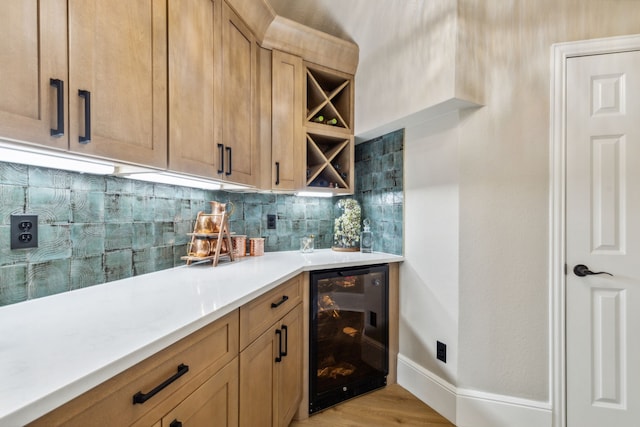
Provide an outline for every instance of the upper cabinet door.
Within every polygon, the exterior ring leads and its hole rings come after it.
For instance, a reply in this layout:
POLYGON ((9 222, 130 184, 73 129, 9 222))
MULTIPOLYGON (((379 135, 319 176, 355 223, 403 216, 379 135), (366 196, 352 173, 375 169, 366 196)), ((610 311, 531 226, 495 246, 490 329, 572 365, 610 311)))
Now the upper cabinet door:
POLYGON ((272 147, 272 189, 293 190, 300 188, 302 184, 303 169, 302 156, 302 145, 304 145, 302 111, 304 83, 303 79, 304 73, 302 58, 273 49, 272 55, 272 147))
POLYGON ((0 118, 0 138, 4 137, 64 149, 68 146, 66 119, 68 115, 65 102, 67 98, 67 27, 66 0, 50 0, 44 1, 23 0, 19 1, 3 1, 0 16, 0 118), (61 110, 57 109, 60 98, 61 110))
POLYGON ((140 0, 122 1, 100 0, 69 0, 69 73, 70 149, 81 153, 158 167, 167 167, 167 128, 166 119, 167 109, 166 0, 140 0))
POLYGON ((258 125, 257 120, 257 100, 256 96, 257 82, 257 58, 258 50, 255 38, 249 28, 225 2, 223 8, 222 39, 222 81, 223 101, 222 138, 221 142, 224 146, 224 178, 234 182, 253 185, 257 177, 258 161, 257 136, 258 125))
POLYGON ((221 92, 220 51, 221 0, 168 0, 169 108, 169 169, 207 177, 215 177, 218 171, 221 152, 216 146, 219 140, 221 92))

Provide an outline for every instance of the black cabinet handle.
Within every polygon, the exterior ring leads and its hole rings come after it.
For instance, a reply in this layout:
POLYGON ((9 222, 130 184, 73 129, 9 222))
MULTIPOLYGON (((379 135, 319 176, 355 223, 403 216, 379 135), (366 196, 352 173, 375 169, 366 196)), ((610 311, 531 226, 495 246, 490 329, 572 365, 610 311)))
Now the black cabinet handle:
POLYGON ((217 145, 219 152, 219 157, 220 161, 219 164, 220 166, 218 170, 217 171, 218 174, 222 174, 224 171, 224 145, 219 143, 217 145))
POLYGON ((50 129, 50 135, 52 136, 59 137, 64 135, 64 80, 56 79, 50 78, 50 85, 56 88, 57 95, 56 96, 57 121, 55 130, 54 128, 50 129))
POLYGON ((288 328, 286 325, 282 325, 281 328, 284 332, 285 340, 284 338, 285 343, 284 345, 284 349, 283 353, 281 350, 280 354, 282 357, 287 356, 288 348, 288 328))
POLYGON ((89 91, 85 90, 79 90, 78 95, 82 98, 84 98, 85 106, 85 113, 84 117, 85 125, 85 132, 84 136, 79 136, 79 142, 83 144, 88 144, 91 140, 91 95, 89 91))
POLYGON ((275 359, 275 363, 280 363, 282 360, 282 354, 283 356, 282 349, 282 332, 280 329, 276 329, 275 333, 278 337, 278 355, 275 359))
POLYGON ((275 162, 276 172, 276 176, 275 185, 279 185, 280 183, 280 162, 275 162))
POLYGON ((176 419, 175 419, 170 423, 169 427, 181 427, 183 426, 182 422, 176 419))
POLYGON ((226 176, 228 176, 232 174, 232 148, 230 147, 225 147, 226 152, 227 150, 228 156, 228 161, 227 170, 225 173, 226 176))
POLYGON ((189 365, 180 364, 177 369, 176 373, 146 394, 141 392, 137 392, 133 397, 133 404, 142 404, 144 403, 169 385, 185 374, 189 371, 189 365))
POLYGON ((278 307, 289 299, 290 298, 286 295, 282 295, 284 296, 276 303, 271 303, 271 308, 276 308, 278 307))

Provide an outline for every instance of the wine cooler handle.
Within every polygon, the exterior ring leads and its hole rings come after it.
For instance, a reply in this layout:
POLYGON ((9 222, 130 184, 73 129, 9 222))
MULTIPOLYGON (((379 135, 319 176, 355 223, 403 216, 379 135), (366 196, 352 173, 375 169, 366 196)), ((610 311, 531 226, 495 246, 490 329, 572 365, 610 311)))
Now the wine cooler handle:
POLYGON ((52 136, 59 137, 64 135, 64 82, 63 80, 51 78, 50 81, 50 85, 56 88, 56 98, 57 120, 56 129, 50 129, 50 135, 52 136))
POLYGON ((284 357, 287 356, 288 348, 288 328, 286 325, 282 325, 281 328, 283 332, 284 330, 284 352, 281 351, 280 355, 284 357))
POLYGON ((280 363, 282 360, 282 332, 280 329, 276 329, 276 331, 275 332, 278 337, 278 355, 275 359, 276 364, 277 363, 280 363))
POLYGON ((189 366, 184 364, 180 364, 177 369, 177 373, 172 376, 153 389, 148 393, 137 392, 133 397, 133 404, 143 404, 172 383, 185 374, 189 371, 189 366))
POLYGON ((91 93, 86 90, 79 90, 78 95, 82 98, 84 98, 85 106, 84 114, 85 128, 85 132, 84 136, 79 136, 79 143, 86 144, 91 142, 91 93))
POLYGON ((218 174, 222 174, 224 171, 224 145, 218 142, 217 147, 219 151, 220 166, 219 169, 217 171, 218 174))

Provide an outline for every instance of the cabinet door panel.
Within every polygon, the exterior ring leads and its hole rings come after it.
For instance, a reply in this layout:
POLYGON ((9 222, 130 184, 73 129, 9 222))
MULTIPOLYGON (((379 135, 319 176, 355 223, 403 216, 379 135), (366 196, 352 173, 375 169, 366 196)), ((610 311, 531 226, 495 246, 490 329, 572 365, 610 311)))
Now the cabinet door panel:
POLYGON ((220 128, 220 73, 219 69, 221 8, 219 0, 168 0, 169 77, 169 169, 209 177, 215 177, 219 155, 216 142, 219 138, 215 132, 220 128))
POLYGON ((277 397, 277 421, 276 426, 284 427, 288 426, 296 412, 302 396, 302 350, 303 346, 302 339, 303 334, 302 329, 302 305, 300 304, 287 315, 284 317, 281 323, 281 328, 286 328, 286 343, 287 355, 282 360, 278 367, 277 376, 277 390, 275 394, 277 397))
POLYGON ((271 327, 240 354, 240 425, 247 427, 268 427, 272 426, 274 415, 273 401, 274 397, 274 361, 278 353, 278 343, 275 333, 276 327, 271 327))
POLYGON ((166 5, 160 0, 138 0, 123 2, 114 2, 107 0, 70 0, 69 7, 70 139, 70 149, 83 153, 161 167, 166 167, 166 5), (88 90, 91 94, 91 141, 85 144, 79 143, 79 135, 87 136, 88 132, 85 117, 87 102, 78 96, 78 90, 88 90))
MULTIPOLYGON (((41 1, 33 0, 3 2, 0 17, 0 105, 0 136, 64 149, 68 148, 68 139, 64 136, 51 136, 50 130, 57 127, 56 90, 50 84, 50 78, 59 79, 67 83, 67 29, 66 2, 62 0, 41 1)), ((68 117, 65 103, 64 118, 68 117)))
POLYGON ((302 146, 304 142, 302 131, 303 79, 303 66, 302 59, 293 55, 274 50, 272 54, 272 158, 273 166, 272 187, 275 189, 294 190, 300 187, 302 183, 302 146), (274 166, 277 161, 278 167, 274 166))
POLYGON ((179 421, 186 427, 236 427, 238 423, 238 413, 237 409, 238 399, 238 362, 237 358, 230 363, 208 380, 199 388, 164 417, 162 421, 162 427, 170 427, 172 422, 179 421))
MULTIPOLYGON (((223 104, 222 143, 232 149, 231 176, 224 177, 237 183, 253 184, 257 173, 257 105, 256 101, 257 71, 257 45, 254 37, 249 29, 225 2, 223 9, 222 40, 222 83, 224 88, 223 104)), ((229 167, 226 163, 225 169, 229 167)))

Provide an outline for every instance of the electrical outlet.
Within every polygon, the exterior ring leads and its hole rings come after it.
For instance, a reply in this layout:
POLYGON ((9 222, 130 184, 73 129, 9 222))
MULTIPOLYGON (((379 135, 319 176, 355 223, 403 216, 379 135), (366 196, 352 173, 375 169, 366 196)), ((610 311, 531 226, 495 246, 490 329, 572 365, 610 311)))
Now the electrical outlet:
POLYGON ((13 249, 38 248, 38 219, 37 215, 13 214, 15 215, 11 215, 10 224, 10 246, 13 251, 13 249))
POLYGON ((276 215, 274 214, 268 214, 267 217, 267 229, 276 229, 276 215))
POLYGON ((437 341, 437 348, 436 353, 437 359, 445 363, 446 363, 446 352, 447 352, 446 348, 446 344, 443 343, 439 341, 437 341))

